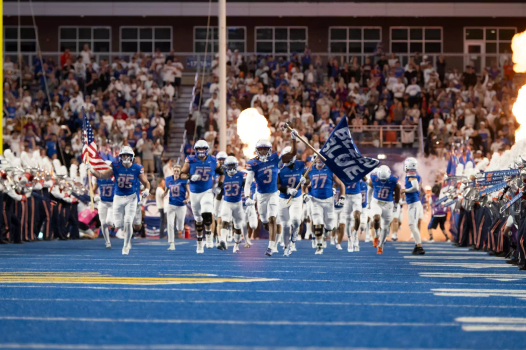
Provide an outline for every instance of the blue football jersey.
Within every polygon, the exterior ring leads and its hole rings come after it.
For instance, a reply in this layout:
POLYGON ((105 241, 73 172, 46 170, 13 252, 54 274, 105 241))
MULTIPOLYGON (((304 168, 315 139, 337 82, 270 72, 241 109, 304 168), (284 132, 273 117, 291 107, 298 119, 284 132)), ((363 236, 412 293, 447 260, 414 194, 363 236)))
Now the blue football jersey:
POLYGON ((139 175, 144 173, 143 166, 136 163, 134 163, 128 168, 127 168, 119 162, 113 162, 112 165, 113 172, 115 179, 115 195, 122 196, 127 196, 135 193, 139 194, 140 186, 139 175))
POLYGON ((373 197, 378 200, 382 201, 393 202, 393 197, 394 189, 396 186, 398 181, 398 177, 391 175, 389 179, 385 183, 381 182, 376 174, 372 174, 371 179, 373 187, 373 197))
POLYGON ((243 172, 239 171, 234 175, 230 176, 226 175, 223 184, 223 199, 227 202, 236 203, 242 201, 243 184, 243 180, 247 174, 243 172))
POLYGON ((362 208, 366 208, 367 206, 367 195, 368 187, 366 182, 364 181, 360 181, 360 189, 362 197, 362 208))
POLYGON ((194 175, 201 175, 201 180, 197 181, 190 181, 190 193, 201 193, 206 191, 212 189, 214 181, 214 175, 216 174, 217 162, 216 158, 210 155, 208 155, 204 161, 200 160, 197 156, 188 156, 185 161, 190 164, 190 169, 189 174, 194 175))
MULTIPOLYGON (((291 169, 290 167, 286 166, 280 169, 278 174, 281 185, 286 186, 292 188, 296 188, 305 169, 305 163, 302 161, 296 161, 291 169)), ((285 193, 280 193, 280 197, 283 198, 288 199, 290 196, 285 193)), ((300 186, 297 193, 294 198, 301 196, 301 186, 300 186)))
MULTIPOLYGON (((419 184, 420 188, 422 183, 421 178, 416 171, 409 171, 406 176, 405 179, 405 188, 411 188, 412 186, 410 179, 411 178, 416 178, 419 184)), ((420 200, 420 191, 416 191, 416 192, 405 193, 407 205, 408 204, 414 203, 420 200)))
POLYGON ((174 180, 173 176, 168 176, 165 180, 165 184, 169 191, 169 204, 176 206, 182 206, 186 205, 182 202, 186 199, 186 185, 189 181, 180 179, 174 180))
POLYGON ((97 179, 97 183, 99 190, 101 201, 106 202, 113 202, 114 191, 115 183, 112 179, 97 179))
POLYGON ((309 173, 309 176, 311 183, 310 195, 318 199, 325 199, 329 198, 333 196, 333 190, 332 192, 333 184, 333 173, 328 167, 324 166, 324 167, 318 170, 314 165, 309 173))
POLYGON ((257 189, 258 193, 274 193, 278 190, 277 187, 277 181, 280 159, 277 153, 274 153, 269 157, 267 162, 261 162, 259 159, 255 158, 252 159, 247 162, 246 167, 247 171, 252 171, 254 174, 254 178, 257 184, 257 189))
POLYGON ((361 180, 359 181, 354 183, 350 185, 346 185, 346 194, 351 195, 355 195, 360 194, 360 182, 362 182, 361 180))

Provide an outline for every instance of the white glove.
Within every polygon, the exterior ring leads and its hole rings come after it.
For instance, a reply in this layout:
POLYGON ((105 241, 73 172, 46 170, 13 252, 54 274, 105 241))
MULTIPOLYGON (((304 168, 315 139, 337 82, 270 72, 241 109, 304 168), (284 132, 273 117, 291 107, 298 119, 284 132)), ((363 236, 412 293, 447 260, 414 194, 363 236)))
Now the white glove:
POLYGON ((299 135, 297 130, 295 129, 294 128, 291 132, 291 140, 296 140, 299 135))
POLYGON ((101 199, 99 195, 95 195, 97 196, 94 196, 93 200, 96 204, 97 203, 101 201, 101 199))
POLYGON ((142 197, 144 198, 148 197, 150 193, 149 189, 144 189, 142 193, 142 197))
POLYGON ((507 229, 508 228, 512 227, 512 226, 514 222, 513 218, 510 214, 510 216, 508 216, 506 224, 507 229))
POLYGON ((287 188, 287 194, 294 197, 297 193, 299 191, 294 188, 287 188))
POLYGON ((307 181, 305 177, 301 176, 299 181, 300 185, 304 185, 306 182, 307 181))
POLYGON ((397 212, 398 208, 398 204, 395 203, 393 206, 393 212, 397 212))
POLYGON ((332 188, 333 194, 334 197, 336 194, 336 188, 332 188))
POLYGON ((251 206, 255 205, 255 201, 253 199, 249 198, 247 198, 245 202, 246 207, 247 206, 251 206))
POLYGON ((340 196, 340 197, 336 204, 339 206, 343 206, 345 202, 345 198, 344 196, 340 196))
POLYGON ((197 174, 195 174, 191 176, 190 181, 196 182, 197 181, 201 180, 201 175, 197 174))
POLYGON ((91 173, 91 174, 95 174, 95 171, 90 163, 87 163, 86 166, 87 171, 91 173))
POLYGON ((217 195, 221 193, 221 188, 217 187, 216 186, 213 190, 214 195, 217 195))
POLYGON ((311 196, 307 194, 304 194, 303 199, 304 203, 308 203, 311 199, 311 196))

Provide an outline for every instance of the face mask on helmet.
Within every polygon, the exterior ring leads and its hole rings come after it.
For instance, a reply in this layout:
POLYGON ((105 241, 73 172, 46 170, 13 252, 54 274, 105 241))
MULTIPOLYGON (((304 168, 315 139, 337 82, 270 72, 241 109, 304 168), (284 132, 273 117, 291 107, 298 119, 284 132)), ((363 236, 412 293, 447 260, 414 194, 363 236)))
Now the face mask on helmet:
POLYGON ((202 147, 204 148, 196 148, 196 153, 198 157, 206 157, 208 153, 208 148, 202 147))
POLYGON ((258 157, 260 161, 265 162, 267 161, 271 154, 271 148, 269 147, 257 147, 256 150, 256 154, 258 157))
POLYGON ((128 154, 122 154, 121 156, 120 154, 120 159, 123 165, 128 165, 132 163, 132 155, 128 154))
POLYGON ((225 170, 228 176, 232 176, 236 174, 237 172, 238 164, 236 163, 230 163, 225 165, 225 170))
POLYGON ((385 182, 388 180, 391 174, 389 169, 387 168, 381 168, 380 170, 379 168, 377 175, 379 180, 384 183, 385 182))

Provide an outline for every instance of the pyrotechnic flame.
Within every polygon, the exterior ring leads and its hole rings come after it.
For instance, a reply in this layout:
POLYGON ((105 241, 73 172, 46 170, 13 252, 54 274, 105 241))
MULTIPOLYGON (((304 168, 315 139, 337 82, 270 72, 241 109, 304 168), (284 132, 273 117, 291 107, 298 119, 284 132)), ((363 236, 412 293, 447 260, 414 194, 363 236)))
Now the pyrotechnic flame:
POLYGON ((515 141, 520 141, 518 140, 526 139, 526 84, 519 90, 517 99, 513 106, 512 111, 515 116, 517 121, 521 126, 516 130, 515 135, 515 141))
POLYGON ((244 145, 243 152, 246 158, 253 158, 255 154, 255 146, 257 142, 262 139, 270 140, 271 132, 269 128, 267 119, 263 116, 254 108, 248 108, 241 112, 237 121, 237 132, 244 145))
MULTIPOLYGON (((526 138, 526 84, 519 91, 516 101, 513 106, 512 111, 517 121, 521 126, 515 133, 515 142, 526 138)), ((519 33, 514 36, 512 40, 513 59, 514 65, 514 71, 518 73, 522 73, 526 72, 526 30, 525 32, 519 33)))
POLYGON ((513 51, 512 59, 514 63, 514 71, 518 73, 522 73, 526 72, 526 30, 525 32, 519 33, 514 35, 511 46, 513 51))

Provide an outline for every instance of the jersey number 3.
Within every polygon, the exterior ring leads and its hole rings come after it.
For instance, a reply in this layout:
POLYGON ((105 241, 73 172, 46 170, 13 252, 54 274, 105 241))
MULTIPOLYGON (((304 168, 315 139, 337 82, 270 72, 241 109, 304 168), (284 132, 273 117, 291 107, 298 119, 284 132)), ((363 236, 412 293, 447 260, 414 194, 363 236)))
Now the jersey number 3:
POLYGON ((128 174, 129 175, 121 176, 118 179, 118 187, 121 188, 132 188, 134 179, 134 175, 128 174))

